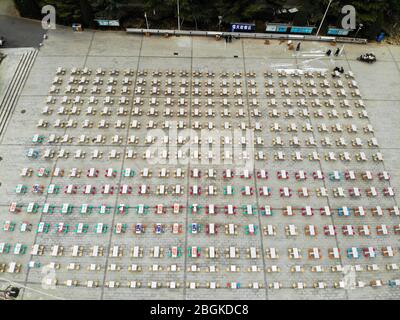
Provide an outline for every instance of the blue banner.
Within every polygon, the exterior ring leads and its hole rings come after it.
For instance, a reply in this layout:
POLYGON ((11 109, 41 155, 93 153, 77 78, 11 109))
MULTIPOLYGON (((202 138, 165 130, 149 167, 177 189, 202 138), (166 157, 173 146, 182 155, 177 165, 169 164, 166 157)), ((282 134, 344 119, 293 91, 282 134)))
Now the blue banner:
POLYGON ((350 30, 346 29, 333 28, 329 28, 327 34, 327 35, 331 35, 336 36, 336 35, 341 36, 347 36, 349 34, 350 30))
POLYGON ((290 31, 291 33, 306 34, 312 34, 315 28, 316 27, 306 27, 292 26, 290 31))
POLYGON ((245 23, 231 23, 231 32, 255 32, 255 24, 245 23))

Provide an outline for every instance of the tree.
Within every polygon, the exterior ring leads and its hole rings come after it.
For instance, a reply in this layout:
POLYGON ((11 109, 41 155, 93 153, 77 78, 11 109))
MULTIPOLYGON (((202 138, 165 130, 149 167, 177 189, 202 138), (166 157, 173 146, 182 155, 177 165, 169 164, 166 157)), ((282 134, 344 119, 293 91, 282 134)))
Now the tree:
MULTIPOLYGON (((276 11, 284 7, 289 8, 286 0, 180 0, 180 12, 182 27, 188 29, 217 30, 219 21, 218 16, 223 16, 223 22, 222 29, 226 29, 230 22, 255 22, 259 25, 263 25, 266 21, 271 22, 289 22, 304 25, 319 25, 323 16, 329 0, 305 0, 294 2, 299 11, 295 14, 276 15, 276 11)), ((95 17, 113 19, 127 19, 131 21, 136 21, 144 27, 144 12, 146 12, 153 27, 158 28, 176 28, 177 16, 177 0, 29 0, 15 0, 22 16, 41 18, 40 9, 43 5, 50 4, 55 6, 58 23, 69 25, 73 22, 80 22, 87 26, 91 26, 95 17)), ((372 37, 381 29, 392 29, 400 17, 400 0, 334 0, 326 18, 326 25, 332 24, 340 27, 342 18, 341 9, 344 5, 352 5, 356 8, 357 16, 357 24, 361 23, 365 26, 360 34, 372 37)))
POLYGON ((80 22, 82 16, 81 12, 80 3, 76 1, 72 0, 36 0, 37 4, 41 7, 48 5, 52 5, 56 8, 57 23, 69 25, 73 22, 80 22))
POLYGON ((94 26, 94 18, 91 5, 89 4, 88 0, 79 0, 81 13, 82 15, 82 20, 83 24, 87 26, 92 27, 94 26))
POLYGON ((39 6, 35 1, 27 0, 14 0, 16 7, 18 10, 21 16, 29 18, 38 19, 42 18, 41 17, 41 11, 39 6))

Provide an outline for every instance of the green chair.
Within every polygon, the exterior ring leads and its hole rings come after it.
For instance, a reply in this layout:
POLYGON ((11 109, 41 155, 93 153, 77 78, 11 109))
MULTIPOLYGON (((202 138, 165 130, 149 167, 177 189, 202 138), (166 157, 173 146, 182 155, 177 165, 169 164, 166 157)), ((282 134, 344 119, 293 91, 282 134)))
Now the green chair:
POLYGON ((39 177, 48 177, 50 173, 50 170, 46 168, 44 168, 44 169, 37 172, 36 175, 39 177))
POLYGON ((49 193, 50 188, 53 188, 52 195, 53 194, 59 194, 60 188, 60 186, 56 185, 54 185, 54 187, 51 186, 53 185, 49 185, 47 188, 47 193, 49 193))
POLYGON ((195 213, 199 213, 197 214, 201 213, 202 206, 200 205, 198 205, 194 206, 193 204, 189 206, 189 209, 191 213, 194 213, 193 210, 196 206, 196 208, 197 212, 195 213))
POLYGON ((27 249, 27 246, 26 245, 22 245, 20 250, 20 254, 25 254, 27 249))
POLYGON ((128 170, 129 169, 124 169, 122 172, 123 176, 126 177, 134 177, 135 175, 135 171, 130 169, 128 170))
MULTIPOLYGON (((224 192, 223 190, 224 195, 228 195, 228 191, 227 192, 228 187, 226 186, 223 188, 224 192)), ((231 189, 231 193, 229 195, 233 195, 235 194, 235 190, 233 186, 231 189)))
POLYGON ((60 212, 62 214, 68 214, 68 215, 72 213, 73 211, 73 207, 74 209, 73 205, 69 204, 67 204, 66 208, 63 204, 61 207, 60 212))
POLYGON ((124 215, 128 213, 129 206, 124 204, 123 205, 121 204, 117 206, 116 211, 117 214, 124 214, 124 215))
POLYGON ((15 189, 16 193, 19 194, 23 194, 27 193, 28 187, 24 185, 19 184, 21 185, 17 185, 15 189))
POLYGON ((80 214, 91 214, 93 211, 93 206, 91 205, 81 205, 80 210, 80 214))
POLYGON ((44 136, 42 135, 34 135, 32 138, 32 142, 35 143, 39 143, 37 144, 43 143, 44 139, 44 136))
POLYGON ((111 206, 107 205, 100 205, 98 208, 98 213, 101 214, 110 214, 111 210, 111 206))
MULTIPOLYGON (((126 231, 127 225, 126 224, 122 224, 121 231, 121 233, 125 233, 126 231)), ((117 226, 115 226, 114 229, 114 234, 117 234, 116 230, 117 228, 117 226)))
MULTIPOLYGON (((9 221, 8 231, 14 231, 15 229, 15 223, 11 221, 10 223, 9 221)), ((3 230, 5 227, 6 223, 4 223, 4 227, 3 230)))
POLYGON ((44 213, 53 214, 55 209, 55 205, 51 205, 51 204, 46 206, 46 205, 45 203, 42 207, 42 211, 40 212, 44 213))
MULTIPOLYGON (((245 215, 249 215, 250 214, 247 207, 246 205, 242 205, 243 214, 245 215)), ((254 205, 250 206, 252 207, 252 212, 251 214, 253 215, 257 214, 257 212, 254 205)))
MULTIPOLYGON (((108 229, 108 225, 107 224, 103 224, 102 229, 102 233, 104 234, 106 233, 108 229)), ((95 233, 97 233, 97 231, 99 224, 96 224, 94 230, 95 233)))
POLYGON ((37 203, 33 203, 29 205, 28 205, 27 209, 27 213, 37 213, 39 208, 39 205, 37 203))
POLYGON ((3 253, 7 253, 8 255, 9 251, 10 253, 11 245, 7 243, 5 245, 4 244, 3 253))
POLYGON ((151 208, 147 205, 143 205, 142 210, 142 212, 141 213, 139 212, 140 210, 140 206, 138 205, 134 207, 136 211, 137 215, 138 214, 143 214, 145 215, 149 213, 149 208, 151 208))

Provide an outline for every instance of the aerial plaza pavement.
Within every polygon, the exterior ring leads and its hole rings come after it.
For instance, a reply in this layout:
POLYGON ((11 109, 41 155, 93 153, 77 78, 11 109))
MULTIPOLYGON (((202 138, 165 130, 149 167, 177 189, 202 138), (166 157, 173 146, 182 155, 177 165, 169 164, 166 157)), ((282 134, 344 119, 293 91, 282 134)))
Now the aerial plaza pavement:
MULTIPOLYGON (((344 48, 321 42, 302 42, 298 51, 289 49, 286 42, 237 39, 228 42, 202 37, 149 37, 118 32, 73 32, 60 28, 50 33, 36 54, 14 106, 10 107, 0 139, 0 206, 0 278, 21 285, 20 299, 249 299, 400 299, 399 256, 400 214, 397 201, 400 184, 398 154, 399 149, 400 51, 397 46, 345 44, 344 48), (367 52, 373 52, 377 60, 373 65, 356 59, 367 52)), ((1 64, 0 73, 8 80, 7 69, 1 64)), ((20 52, 8 52, 17 62, 20 52)))

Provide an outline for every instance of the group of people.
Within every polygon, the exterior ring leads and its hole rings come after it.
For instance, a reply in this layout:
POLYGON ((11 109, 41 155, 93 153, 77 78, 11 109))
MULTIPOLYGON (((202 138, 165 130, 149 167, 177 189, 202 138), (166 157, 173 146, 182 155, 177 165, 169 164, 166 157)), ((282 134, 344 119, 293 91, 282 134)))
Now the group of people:
MULTIPOLYGON (((334 54, 335 56, 339 56, 340 52, 341 52, 341 49, 339 48, 337 48, 334 54)), ((327 56, 331 56, 332 52, 332 51, 330 48, 326 53, 327 56)))
MULTIPOLYGON (((339 48, 337 48, 334 53, 335 56, 339 56, 341 52, 341 49, 339 48)), ((300 51, 301 47, 301 42, 299 42, 296 47, 296 51, 300 51)), ((327 50, 326 54, 327 56, 331 56, 333 51, 330 49, 328 50, 327 50)))
POLYGON ((358 60, 363 62, 372 63, 376 62, 376 56, 372 53, 368 53, 361 55, 358 59, 358 60))
POLYGON ((344 73, 344 68, 342 67, 335 67, 333 71, 332 76, 334 78, 339 77, 341 76, 339 75, 344 73))
POLYGON ((225 41, 227 43, 231 43, 233 38, 233 36, 231 35, 224 35, 225 41))
POLYGON ((336 71, 342 74, 344 73, 344 68, 342 67, 336 67, 335 66, 334 71, 336 71))

